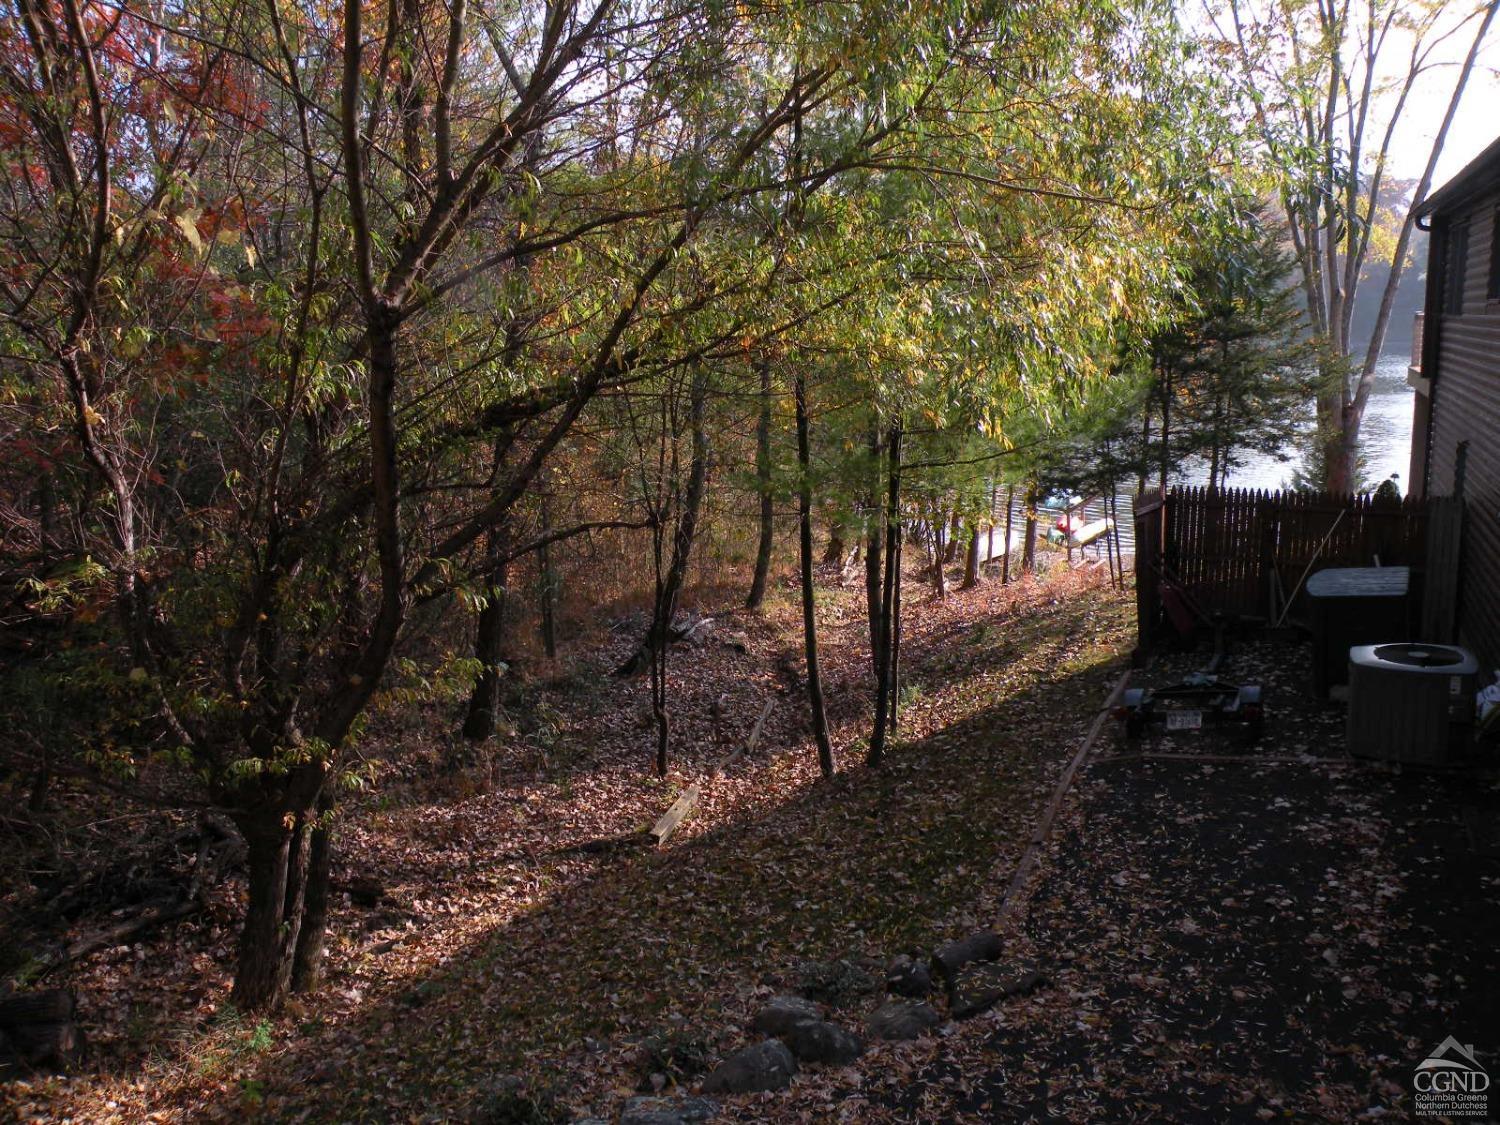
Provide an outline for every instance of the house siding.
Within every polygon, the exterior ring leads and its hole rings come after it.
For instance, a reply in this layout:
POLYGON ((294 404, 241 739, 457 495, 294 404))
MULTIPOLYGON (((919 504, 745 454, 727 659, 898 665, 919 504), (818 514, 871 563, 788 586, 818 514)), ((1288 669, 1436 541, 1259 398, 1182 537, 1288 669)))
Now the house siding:
POLYGON ((1467 508, 1459 615, 1459 640, 1478 653, 1487 668, 1500 668, 1500 301, 1487 299, 1499 187, 1494 189, 1446 212, 1438 211, 1433 220, 1451 232, 1468 222, 1468 240, 1462 313, 1441 316, 1432 392, 1426 493, 1435 496, 1453 494, 1459 486, 1460 447, 1464 448, 1462 486, 1467 508))

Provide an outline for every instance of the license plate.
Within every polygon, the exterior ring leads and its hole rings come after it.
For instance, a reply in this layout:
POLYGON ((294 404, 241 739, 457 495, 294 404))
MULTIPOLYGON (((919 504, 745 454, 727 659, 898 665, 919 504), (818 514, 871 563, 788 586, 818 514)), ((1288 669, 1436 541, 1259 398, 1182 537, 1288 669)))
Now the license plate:
POLYGON ((1198 730, 1202 727, 1203 719, 1202 711, 1197 710, 1177 710, 1166 712, 1166 728, 1169 732, 1176 731, 1198 730))

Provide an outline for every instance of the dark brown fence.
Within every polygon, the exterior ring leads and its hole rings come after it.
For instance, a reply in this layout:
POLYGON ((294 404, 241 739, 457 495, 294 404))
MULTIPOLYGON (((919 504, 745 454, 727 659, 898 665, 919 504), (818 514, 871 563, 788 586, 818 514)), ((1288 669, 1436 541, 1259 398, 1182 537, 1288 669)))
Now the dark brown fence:
POLYGON ((1421 500, 1378 501, 1367 495, 1186 487, 1142 492, 1135 501, 1137 596, 1143 646, 1149 644, 1162 612, 1160 585, 1164 579, 1179 585, 1203 613, 1278 617, 1311 563, 1313 570, 1344 566, 1409 566, 1420 570, 1426 560, 1428 503, 1421 500))

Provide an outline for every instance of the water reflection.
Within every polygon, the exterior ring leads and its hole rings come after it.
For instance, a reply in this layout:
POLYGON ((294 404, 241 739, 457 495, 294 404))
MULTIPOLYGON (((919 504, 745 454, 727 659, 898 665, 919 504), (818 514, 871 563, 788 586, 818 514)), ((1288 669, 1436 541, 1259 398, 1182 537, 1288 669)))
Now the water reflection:
MULTIPOLYGON (((1409 357, 1404 352, 1383 355, 1377 364, 1375 380, 1361 428, 1361 449, 1364 460, 1362 478, 1371 487, 1395 473, 1402 492, 1407 492, 1412 434, 1413 391, 1406 382, 1409 357)), ((1290 486, 1296 471, 1305 464, 1300 450, 1290 448, 1283 451, 1289 458, 1286 462, 1269 455, 1245 454, 1237 455, 1243 462, 1229 472, 1227 483, 1229 487, 1276 489, 1290 486)), ((1189 467, 1185 474, 1186 483, 1207 484, 1207 467, 1205 463, 1189 467)), ((1309 404, 1305 424, 1306 432, 1311 433, 1314 423, 1313 408, 1309 404)))

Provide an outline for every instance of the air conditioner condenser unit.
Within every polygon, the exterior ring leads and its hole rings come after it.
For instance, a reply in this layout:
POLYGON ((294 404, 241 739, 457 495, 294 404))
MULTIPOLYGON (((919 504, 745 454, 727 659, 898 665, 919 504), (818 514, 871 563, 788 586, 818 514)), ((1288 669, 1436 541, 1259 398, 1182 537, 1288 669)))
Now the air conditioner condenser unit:
POLYGON ((1432 765, 1444 765, 1453 753, 1461 750, 1471 736, 1479 665, 1473 654, 1455 646, 1412 643, 1353 646, 1349 651, 1349 679, 1347 742, 1351 755, 1388 761, 1432 765))

